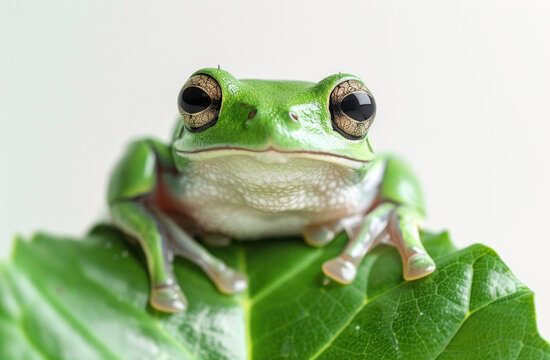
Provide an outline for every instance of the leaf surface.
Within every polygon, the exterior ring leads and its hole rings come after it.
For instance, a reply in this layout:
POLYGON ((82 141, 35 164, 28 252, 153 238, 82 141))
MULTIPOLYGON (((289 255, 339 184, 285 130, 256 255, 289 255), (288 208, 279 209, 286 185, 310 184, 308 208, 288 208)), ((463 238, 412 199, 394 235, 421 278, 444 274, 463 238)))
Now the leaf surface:
POLYGON ((339 253, 347 239, 342 234, 324 249, 309 248, 299 238, 236 244, 226 248, 211 249, 214 254, 249 276, 250 286, 247 292, 233 296, 220 295, 199 268, 182 259, 175 261, 175 273, 190 305, 186 312, 172 315, 157 312, 148 305, 148 281, 141 250, 125 241, 120 233, 106 226, 99 226, 83 239, 61 238, 39 233, 28 242, 18 238, 11 262, 0 266, 0 359, 348 359, 550 359, 550 346, 537 333, 532 292, 519 282, 494 251, 480 244, 456 251, 446 234, 423 233, 422 238, 428 251, 437 262, 437 270, 431 276, 415 281, 403 281, 401 273, 401 260, 394 248, 380 246, 367 255, 354 282, 347 286, 326 282, 320 264, 339 253))

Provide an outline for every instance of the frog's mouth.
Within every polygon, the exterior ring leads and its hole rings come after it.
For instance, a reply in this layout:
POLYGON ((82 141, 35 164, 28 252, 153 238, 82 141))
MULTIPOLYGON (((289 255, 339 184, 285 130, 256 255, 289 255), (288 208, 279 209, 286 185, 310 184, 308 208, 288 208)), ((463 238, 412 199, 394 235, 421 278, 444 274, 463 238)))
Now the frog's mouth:
POLYGON ((175 150, 178 155, 190 161, 201 161, 228 156, 249 156, 260 162, 267 164, 284 164, 297 158, 308 159, 336 164, 347 168, 358 169, 364 167, 370 161, 356 159, 342 155, 326 152, 322 152, 303 150, 282 150, 271 147, 259 150, 249 149, 237 147, 216 147, 214 148, 202 149, 190 151, 175 150))

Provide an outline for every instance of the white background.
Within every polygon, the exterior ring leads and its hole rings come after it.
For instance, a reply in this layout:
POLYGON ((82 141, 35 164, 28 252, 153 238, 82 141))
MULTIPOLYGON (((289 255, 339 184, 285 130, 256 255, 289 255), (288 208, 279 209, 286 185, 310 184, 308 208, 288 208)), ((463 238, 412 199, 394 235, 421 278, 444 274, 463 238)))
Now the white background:
POLYGON ((347 71, 363 78, 376 97, 379 112, 370 136, 376 150, 397 152, 410 160, 424 184, 430 215, 427 226, 433 230, 450 229, 455 242, 462 247, 479 241, 494 247, 519 278, 535 291, 539 327, 545 339, 550 339, 549 221, 550 185, 549 145, 550 117, 550 7, 543 1, 476 0, 446 1, 270 1, 264 5, 258 1, 187 1, 146 3, 102 1, 0 1, 0 257, 7 258, 14 232, 27 236, 37 230, 78 236, 105 213, 104 195, 109 171, 128 140, 137 135, 153 135, 167 140, 176 114, 176 95, 190 73, 202 67, 219 65, 238 77, 317 81, 330 74, 347 71))

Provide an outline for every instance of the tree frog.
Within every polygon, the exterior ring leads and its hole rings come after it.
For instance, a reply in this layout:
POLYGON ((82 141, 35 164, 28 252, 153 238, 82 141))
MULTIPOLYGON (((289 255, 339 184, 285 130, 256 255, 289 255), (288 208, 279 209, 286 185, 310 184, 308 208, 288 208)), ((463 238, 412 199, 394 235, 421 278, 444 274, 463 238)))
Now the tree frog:
POLYGON ((425 215, 423 195, 417 179, 404 162, 392 156, 378 156, 373 153, 367 134, 376 114, 375 98, 360 78, 349 74, 335 74, 315 83, 296 81, 238 80, 225 70, 208 68, 195 72, 182 87, 177 102, 179 114, 171 144, 148 138, 132 142, 112 172, 108 189, 108 201, 112 222, 124 232, 137 240, 144 251, 150 279, 150 304, 162 312, 178 312, 186 309, 187 302, 172 272, 172 262, 175 255, 182 256, 199 265, 222 293, 231 294, 245 290, 248 285, 247 277, 210 254, 202 243, 221 246, 237 241, 302 235, 308 245, 319 247, 326 245, 341 231, 346 231, 350 239, 339 256, 325 262, 321 269, 327 277, 343 284, 352 283, 359 265, 369 249, 382 242, 397 247, 402 259, 404 279, 416 279, 434 272, 435 264, 422 245, 419 235, 419 227, 425 215))

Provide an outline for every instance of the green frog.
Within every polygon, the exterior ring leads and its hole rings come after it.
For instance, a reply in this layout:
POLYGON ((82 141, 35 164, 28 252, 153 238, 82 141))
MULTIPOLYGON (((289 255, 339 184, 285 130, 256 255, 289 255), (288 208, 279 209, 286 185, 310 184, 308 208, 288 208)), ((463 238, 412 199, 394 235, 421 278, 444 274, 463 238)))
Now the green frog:
POLYGON ((374 155, 367 135, 376 114, 376 104, 372 94, 361 79, 351 74, 335 74, 315 83, 297 81, 239 80, 223 69, 207 68, 195 72, 184 84, 178 96, 179 115, 170 145, 148 137, 132 142, 113 170, 108 189, 108 202, 112 220, 124 233, 137 240, 144 252, 150 279, 150 304, 162 312, 178 312, 186 309, 187 301, 174 276, 172 266, 174 256, 181 256, 199 265, 221 293, 232 294, 245 290, 248 285, 247 277, 210 254, 203 245, 224 246, 231 242, 301 235, 307 244, 317 248, 328 244, 338 233, 345 231, 350 239, 339 256, 325 262, 321 269, 327 277, 342 284, 349 284, 354 280, 359 265, 369 250, 380 243, 392 244, 399 251, 403 264, 403 277, 408 280, 424 277, 435 270, 435 264, 422 245, 418 229, 425 216, 424 200, 417 178, 404 162, 395 157, 374 155))

